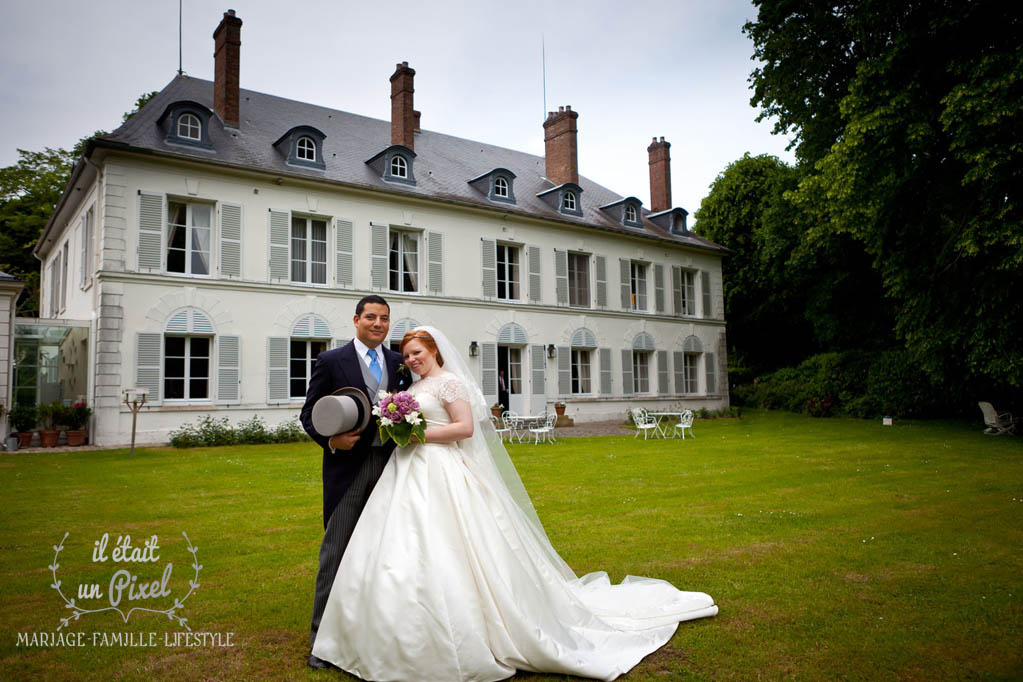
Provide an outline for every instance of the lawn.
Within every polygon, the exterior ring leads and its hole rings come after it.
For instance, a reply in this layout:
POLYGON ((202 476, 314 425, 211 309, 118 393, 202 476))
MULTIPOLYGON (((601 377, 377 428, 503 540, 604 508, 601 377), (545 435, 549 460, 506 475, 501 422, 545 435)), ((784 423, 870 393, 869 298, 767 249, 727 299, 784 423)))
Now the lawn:
MULTIPOLYGON (((1023 560, 1023 439, 983 436, 977 424, 904 421, 888 428, 874 422, 755 412, 738 419, 696 422, 694 439, 646 442, 626 437, 563 439, 550 446, 513 445, 510 451, 554 544, 577 573, 606 569, 617 582, 629 573, 664 578, 682 588, 709 592, 721 607, 718 617, 682 624, 668 646, 641 662, 625 680, 726 679, 1010 679, 1023 677, 1023 560)), ((3 598, 1 616, 0 679, 162 680, 235 679, 352 679, 335 672, 312 672, 304 666, 321 523, 320 457, 311 443, 180 450, 165 448, 74 453, 4 454, 0 460, 3 598), (85 646, 18 646, 18 633, 54 633, 71 611, 52 587, 54 548, 66 534, 57 572, 69 600, 80 583, 97 583, 105 593, 114 571, 125 568, 145 584, 159 579, 166 564, 173 562, 169 597, 130 603, 162 609, 187 592, 194 570, 182 531, 196 547, 200 586, 177 612, 195 632, 232 633, 232 646, 167 647, 163 634, 186 629, 165 615, 135 612, 126 624, 114 611, 86 614, 59 632, 85 638, 85 646), (159 561, 113 563, 116 537, 130 535, 133 548, 155 533, 159 539, 159 561), (131 633, 143 644, 150 632, 157 633, 157 646, 98 646, 90 638, 131 633), (93 543, 109 532, 108 561, 92 561, 93 543)), ((552 680, 565 677, 521 674, 517 679, 552 680)), ((97 608, 107 597, 80 602, 97 608)))

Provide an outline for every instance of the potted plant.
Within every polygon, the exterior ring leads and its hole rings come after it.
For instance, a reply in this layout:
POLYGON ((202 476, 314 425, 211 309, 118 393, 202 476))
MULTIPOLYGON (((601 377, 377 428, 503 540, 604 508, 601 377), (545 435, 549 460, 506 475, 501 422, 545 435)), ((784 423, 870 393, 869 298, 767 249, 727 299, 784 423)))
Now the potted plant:
POLYGON ((58 440, 60 431, 55 427, 58 421, 62 421, 64 409, 63 404, 59 401, 55 401, 51 403, 44 403, 39 406, 37 412, 40 427, 39 434, 42 447, 56 447, 58 440))
POLYGON ((554 403, 555 411, 558 417, 565 415, 566 403, 559 401, 554 403))
POLYGON ((88 407, 84 401, 80 401, 73 404, 66 412, 67 432, 66 430, 67 444, 73 446, 79 446, 84 443, 86 434, 85 427, 93 411, 88 407))
POLYGON ((499 403, 496 403, 490 407, 491 411, 494 417, 500 419, 502 413, 504 409, 503 405, 499 403))
POLYGON ((36 407, 32 405, 21 404, 14 407, 10 413, 9 419, 15 432, 17 435, 19 448, 26 448, 30 446, 33 435, 33 430, 36 424, 37 416, 37 412, 36 407))

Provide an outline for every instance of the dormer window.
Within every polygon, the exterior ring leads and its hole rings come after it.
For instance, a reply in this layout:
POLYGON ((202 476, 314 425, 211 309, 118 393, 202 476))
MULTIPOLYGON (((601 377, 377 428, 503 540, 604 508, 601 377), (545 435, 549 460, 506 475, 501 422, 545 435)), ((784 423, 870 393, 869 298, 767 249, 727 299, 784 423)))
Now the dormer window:
POLYGON ((582 216, 580 196, 583 190, 580 186, 574 183, 565 183, 556 187, 540 192, 536 196, 563 215, 582 216))
POLYGON ((635 197, 630 196, 599 207, 603 211, 620 225, 633 228, 643 228, 641 209, 641 202, 635 197))
POLYGON ((497 176, 494 183, 494 196, 501 198, 509 198, 509 185, 507 180, 502 176, 497 176))
POLYGON ((493 202, 512 204, 516 203, 513 183, 516 175, 506 168, 495 168, 468 181, 473 188, 486 195, 487 199, 493 202))
POLYGON ((390 165, 390 173, 394 178, 408 179, 408 166, 406 160, 400 155, 397 154, 392 157, 390 165))
POLYGON ((212 145, 209 135, 210 121, 212 112, 203 105, 193 101, 183 100, 171 103, 163 112, 156 124, 165 132, 165 142, 172 145, 177 145, 203 149, 212 151, 212 145))
POLYGON ((635 206, 631 204, 627 204, 625 207, 624 218, 625 222, 638 222, 637 217, 637 211, 635 206))
POLYGON ((391 145, 365 162, 377 172, 384 181, 412 185, 416 184, 414 173, 414 159, 416 155, 414 151, 402 145, 391 145))
POLYGON ((177 123, 177 136, 184 139, 197 141, 201 140, 201 134, 202 130, 201 123, 198 117, 191 113, 184 113, 178 116, 177 123))
POLYGON ((308 136, 301 136, 296 143, 296 157, 301 160, 315 162, 317 158, 316 149, 316 145, 312 138, 308 136))
POLYGON ((285 161, 288 165, 321 170, 325 170, 323 144, 326 136, 320 131, 312 126, 303 125, 294 127, 284 134, 274 143, 274 147, 286 157, 285 161))

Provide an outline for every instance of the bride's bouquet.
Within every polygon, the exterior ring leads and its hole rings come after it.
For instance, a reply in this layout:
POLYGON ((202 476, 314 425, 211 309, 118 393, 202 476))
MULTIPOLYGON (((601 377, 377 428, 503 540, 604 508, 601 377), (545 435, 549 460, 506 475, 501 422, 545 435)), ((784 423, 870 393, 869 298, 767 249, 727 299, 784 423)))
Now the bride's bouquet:
POLYGON ((389 393, 382 391, 378 395, 378 402, 373 408, 372 412, 378 419, 381 442, 385 442, 389 439, 393 440, 398 446, 406 447, 414 437, 418 442, 425 443, 425 420, 419 404, 411 393, 405 391, 389 393))

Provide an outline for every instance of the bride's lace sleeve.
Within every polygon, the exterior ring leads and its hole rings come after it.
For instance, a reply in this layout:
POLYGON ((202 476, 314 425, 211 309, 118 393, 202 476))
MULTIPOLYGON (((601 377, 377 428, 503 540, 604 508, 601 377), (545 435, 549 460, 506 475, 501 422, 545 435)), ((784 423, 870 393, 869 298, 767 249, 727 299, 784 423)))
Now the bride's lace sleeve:
POLYGON ((445 403, 451 403, 458 400, 470 401, 470 393, 468 388, 458 377, 452 374, 448 374, 440 379, 437 389, 437 397, 445 403))

